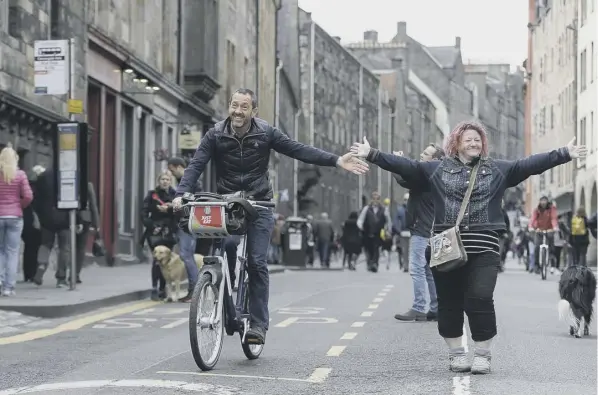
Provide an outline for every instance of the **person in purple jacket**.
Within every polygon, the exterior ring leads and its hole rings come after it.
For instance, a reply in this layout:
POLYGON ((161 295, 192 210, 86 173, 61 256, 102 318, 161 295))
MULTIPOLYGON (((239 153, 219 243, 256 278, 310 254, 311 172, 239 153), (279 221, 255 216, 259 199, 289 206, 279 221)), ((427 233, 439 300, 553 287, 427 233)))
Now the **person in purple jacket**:
MULTIPOLYGON (((258 111, 256 94, 248 89, 239 89, 231 96, 229 104, 229 117, 213 126, 203 137, 177 188, 177 196, 173 201, 173 209, 180 208, 182 204, 181 195, 190 192, 211 159, 216 171, 217 194, 233 194, 242 191, 245 196, 254 200, 267 201, 274 197, 269 177, 269 158, 272 150, 306 163, 322 166, 339 167, 359 175, 364 174, 368 169, 368 165, 350 153, 340 156, 303 144, 291 139, 285 134, 265 121, 256 117, 258 111)), ((268 305, 269 287, 269 275, 267 265, 267 255, 274 224, 274 218, 271 210, 256 208, 260 216, 248 226, 248 252, 250 329, 247 333, 247 340, 253 344, 263 344, 269 321, 268 305)))

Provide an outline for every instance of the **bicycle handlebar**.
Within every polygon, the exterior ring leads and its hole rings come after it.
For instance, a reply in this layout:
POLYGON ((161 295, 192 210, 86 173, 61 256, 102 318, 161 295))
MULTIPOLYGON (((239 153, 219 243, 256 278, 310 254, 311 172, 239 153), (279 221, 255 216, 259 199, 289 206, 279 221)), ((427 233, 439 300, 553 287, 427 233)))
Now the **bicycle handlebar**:
POLYGON ((196 194, 187 193, 182 196, 181 199, 186 202, 179 207, 176 211, 182 210, 183 208, 195 205, 202 202, 218 201, 229 202, 235 202, 244 201, 255 207, 270 208, 274 208, 277 204, 272 201, 260 201, 242 197, 237 194, 223 195, 207 192, 194 193, 196 194))

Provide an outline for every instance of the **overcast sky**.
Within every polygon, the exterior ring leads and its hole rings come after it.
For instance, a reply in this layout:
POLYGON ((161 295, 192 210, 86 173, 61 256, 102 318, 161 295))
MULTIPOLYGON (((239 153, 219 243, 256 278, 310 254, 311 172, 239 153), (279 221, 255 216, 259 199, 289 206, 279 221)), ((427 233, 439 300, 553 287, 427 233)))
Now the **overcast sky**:
POLYGON ((379 41, 389 41, 396 32, 397 21, 407 21, 407 34, 426 46, 445 46, 454 45, 454 36, 460 36, 462 52, 464 61, 501 62, 520 66, 527 56, 527 23, 528 2, 523 0, 327 0, 299 0, 300 7, 308 12, 312 12, 313 19, 332 36, 340 36, 343 43, 362 41, 364 30, 376 30, 379 34, 379 41))

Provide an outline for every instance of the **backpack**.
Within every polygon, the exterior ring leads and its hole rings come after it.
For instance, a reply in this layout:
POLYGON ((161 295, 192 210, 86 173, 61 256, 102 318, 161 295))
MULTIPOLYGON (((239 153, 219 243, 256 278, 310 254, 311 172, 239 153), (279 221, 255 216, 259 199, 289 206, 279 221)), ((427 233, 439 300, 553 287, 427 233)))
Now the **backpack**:
POLYGON ((574 236, 581 236, 586 235, 586 227, 585 223, 584 218, 578 216, 574 216, 572 219, 571 224, 571 234, 574 236))

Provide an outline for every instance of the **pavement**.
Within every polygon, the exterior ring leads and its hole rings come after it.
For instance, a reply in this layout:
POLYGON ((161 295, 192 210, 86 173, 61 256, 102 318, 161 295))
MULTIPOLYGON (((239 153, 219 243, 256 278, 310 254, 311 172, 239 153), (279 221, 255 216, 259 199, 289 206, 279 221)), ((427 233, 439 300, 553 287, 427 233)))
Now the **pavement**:
MULTIPOLYGON (((272 277, 270 285, 270 326, 264 351, 259 359, 249 362, 242 353, 238 336, 225 336, 223 349, 216 369, 204 374, 195 365, 189 346, 188 305, 140 301, 102 309, 82 316, 46 321, 35 329, 22 327, 18 333, 0 338, 0 395, 27 393, 100 395, 191 394, 244 395, 255 394, 284 395, 350 394, 415 395, 509 395, 513 394, 544 395, 596 394, 596 324, 592 323, 590 336, 578 340, 569 336, 567 324, 559 323, 556 310, 558 276, 554 275, 543 281, 536 275, 525 273, 516 263, 509 263, 505 273, 500 274, 495 296, 499 333, 493 345, 492 374, 483 376, 449 373, 446 346, 437 333, 436 322, 404 323, 394 320, 393 315, 408 309, 413 301, 410 274, 399 272, 396 263, 388 271, 384 264, 378 273, 368 273, 362 261, 355 271, 287 271, 272 277)), ((464 340, 469 352, 473 351, 473 342, 468 336, 464 340)))
MULTIPOLYGON (((36 321, 31 317, 50 318, 66 317, 84 313, 105 307, 149 298, 151 292, 150 263, 143 263, 111 267, 103 266, 94 263, 85 267, 82 271, 81 276, 82 284, 78 284, 72 291, 67 288, 57 289, 52 267, 46 271, 43 284, 39 286, 32 283, 18 283, 16 289, 16 297, 0 297, 0 334, 12 330, 14 320, 19 321, 23 320, 36 321), (21 314, 7 314, 7 310, 21 314)), ((271 273, 279 273, 284 271, 284 267, 279 265, 273 265, 268 267, 271 273)))

